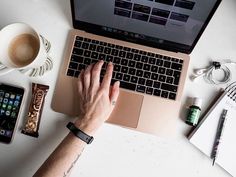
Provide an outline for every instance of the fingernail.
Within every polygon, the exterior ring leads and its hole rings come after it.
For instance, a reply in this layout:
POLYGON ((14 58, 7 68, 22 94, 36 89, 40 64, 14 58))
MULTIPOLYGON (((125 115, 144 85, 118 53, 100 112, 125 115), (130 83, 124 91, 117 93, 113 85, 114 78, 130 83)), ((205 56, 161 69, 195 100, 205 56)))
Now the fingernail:
POLYGON ((109 65, 113 65, 113 64, 110 60, 109 65))

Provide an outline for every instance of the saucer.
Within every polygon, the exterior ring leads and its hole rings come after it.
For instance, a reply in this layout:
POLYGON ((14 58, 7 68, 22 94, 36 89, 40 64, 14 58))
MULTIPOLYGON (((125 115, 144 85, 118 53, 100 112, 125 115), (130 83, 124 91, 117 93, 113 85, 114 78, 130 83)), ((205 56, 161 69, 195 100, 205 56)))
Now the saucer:
MULTIPOLYGON (((42 76, 47 72, 51 70, 52 70, 53 66, 53 62, 51 57, 48 55, 46 60, 45 60, 44 64, 39 67, 30 69, 23 69, 17 70, 23 74, 27 75, 31 77, 35 77, 42 76)), ((46 52, 49 54, 51 47, 51 43, 45 38, 41 35, 40 36, 41 40, 42 39, 46 52)), ((8 68, 5 66, 0 62, 0 73, 3 72, 5 74, 15 69, 12 69, 8 68)))

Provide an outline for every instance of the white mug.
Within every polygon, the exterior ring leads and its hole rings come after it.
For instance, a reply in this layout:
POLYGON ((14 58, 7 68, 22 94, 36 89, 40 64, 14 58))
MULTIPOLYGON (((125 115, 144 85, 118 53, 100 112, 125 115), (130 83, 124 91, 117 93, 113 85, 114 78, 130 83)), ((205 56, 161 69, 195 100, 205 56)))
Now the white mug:
POLYGON ((15 69, 30 69, 42 66, 46 60, 47 58, 47 54, 48 46, 47 40, 39 34, 30 26, 24 23, 13 23, 1 29, 0 34, 0 75, 6 74, 7 73, 15 69), (35 53, 34 57, 27 63, 23 65, 18 65, 14 63, 10 55, 9 51, 13 41, 19 36, 24 34, 28 34, 33 36, 37 41, 37 53, 35 53))

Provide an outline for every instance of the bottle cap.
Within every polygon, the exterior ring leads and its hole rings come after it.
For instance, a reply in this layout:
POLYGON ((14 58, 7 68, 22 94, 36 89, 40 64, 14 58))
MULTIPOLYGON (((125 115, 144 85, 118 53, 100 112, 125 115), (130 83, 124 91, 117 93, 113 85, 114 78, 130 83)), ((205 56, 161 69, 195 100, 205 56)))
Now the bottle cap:
POLYGON ((202 99, 196 97, 194 98, 193 99, 193 105, 194 105, 201 108, 202 104, 202 99))

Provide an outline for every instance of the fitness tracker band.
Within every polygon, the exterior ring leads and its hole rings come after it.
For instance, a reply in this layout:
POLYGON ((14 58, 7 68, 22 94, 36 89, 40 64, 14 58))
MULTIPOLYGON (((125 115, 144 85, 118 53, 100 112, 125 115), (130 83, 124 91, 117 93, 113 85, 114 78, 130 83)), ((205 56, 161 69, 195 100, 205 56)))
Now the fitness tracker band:
POLYGON ((77 137, 88 144, 91 144, 94 138, 93 137, 88 135, 74 125, 74 123, 70 122, 69 122, 66 127, 77 137))

